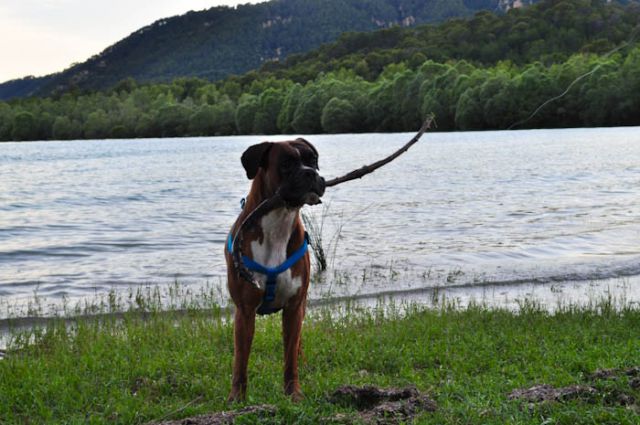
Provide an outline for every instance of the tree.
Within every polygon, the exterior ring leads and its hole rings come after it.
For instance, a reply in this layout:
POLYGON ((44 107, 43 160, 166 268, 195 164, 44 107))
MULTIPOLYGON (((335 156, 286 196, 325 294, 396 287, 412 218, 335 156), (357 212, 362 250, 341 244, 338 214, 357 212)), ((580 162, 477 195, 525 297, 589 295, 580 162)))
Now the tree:
POLYGON ((189 135, 194 136, 203 136, 216 134, 215 133, 216 128, 214 124, 215 116, 215 109, 212 105, 205 104, 191 114, 189 121, 189 135))
POLYGON ((484 126, 483 105, 479 95, 480 89, 479 87, 474 87, 466 90, 460 97, 457 103, 456 108, 455 123, 457 129, 464 130, 481 130, 484 126))
POLYGON ((273 88, 268 88, 259 95, 259 107, 255 117, 254 130, 256 134, 276 134, 278 131, 277 119, 284 102, 284 97, 281 91, 273 88))
POLYGON ((52 134, 55 139, 60 140, 67 140, 73 138, 75 135, 74 127, 70 119, 66 116, 58 116, 54 122, 52 134))
POLYGON ((105 111, 101 109, 95 111, 88 114, 86 121, 84 125, 84 133, 86 137, 96 139, 109 137, 110 133, 110 125, 109 118, 105 111))
POLYGON ((505 129, 514 124, 518 121, 519 112, 517 110, 516 99, 517 93, 509 75, 502 73, 498 73, 495 77, 485 83, 480 92, 487 94, 493 91, 493 96, 486 98, 484 106, 484 113, 485 121, 489 128, 498 129, 505 129))
POLYGON ((3 102, 0 102, 0 140, 6 141, 7 140, 11 140, 12 136, 13 124, 13 111, 11 107, 7 104, 3 102))
POLYGON ((291 124, 294 131, 303 134, 318 134, 322 132, 321 118, 322 110, 324 106, 323 95, 312 88, 308 87, 303 92, 299 103, 296 109, 293 120, 291 124))
POLYGON ((277 118, 277 126, 279 131, 284 134, 288 134, 293 132, 292 122, 302 94, 303 88, 300 84, 293 84, 288 91, 286 95, 282 106, 277 118))
POLYGON ((213 108, 214 113, 213 120, 213 126, 215 130, 215 135, 227 135, 236 134, 235 111, 236 107, 232 100, 228 96, 224 95, 220 100, 213 108))
POLYGON ((356 121, 357 117, 357 112, 353 105, 348 101, 334 97, 323 107, 321 122, 323 130, 328 133, 347 133, 352 132, 357 129, 357 125, 356 121))
POLYGON ((21 111, 14 116, 12 130, 12 136, 13 140, 19 141, 26 140, 33 140, 37 138, 37 134, 38 130, 35 124, 35 120, 33 114, 29 112, 21 111))
POLYGON ((258 113, 260 106, 258 95, 244 94, 240 99, 235 114, 235 122, 238 134, 254 134, 254 126, 256 114, 258 113))
POLYGON ((161 137, 177 137, 185 135, 188 129, 189 123, 190 112, 187 107, 181 104, 170 104, 162 107, 158 112, 155 119, 161 130, 161 137))

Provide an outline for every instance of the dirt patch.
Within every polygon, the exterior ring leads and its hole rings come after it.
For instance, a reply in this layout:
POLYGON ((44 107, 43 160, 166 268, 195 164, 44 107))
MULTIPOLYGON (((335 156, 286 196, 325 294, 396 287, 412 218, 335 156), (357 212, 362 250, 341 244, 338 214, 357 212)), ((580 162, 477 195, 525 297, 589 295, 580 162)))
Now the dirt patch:
POLYGON ((625 368, 599 369, 588 377, 596 385, 602 388, 600 392, 602 393, 604 401, 609 404, 616 404, 626 406, 633 406, 636 402, 634 395, 629 393, 640 389, 640 367, 636 366, 635 367, 625 368), (628 385, 629 390, 625 388, 625 384, 628 385))
POLYGON ((251 406, 235 411, 226 411, 172 421, 168 421, 149 424, 147 425, 227 425, 235 423, 235 420, 240 417, 250 415, 254 415, 259 418, 272 417, 276 414, 276 407, 269 405, 259 405, 257 406, 251 406))
POLYGON ((393 424, 408 421, 422 412, 431 412, 436 410, 437 406, 435 402, 427 396, 421 393, 414 387, 384 389, 373 386, 356 387, 352 386, 345 386, 337 389, 330 397, 330 402, 346 407, 352 407, 360 411, 356 416, 341 414, 328 418, 327 422, 334 423, 348 423, 356 421, 372 424, 393 424))
MULTIPOLYGON (((373 386, 358 387, 352 386, 345 386, 337 389, 330 397, 330 402, 345 407, 354 408, 359 411, 356 415, 350 414, 339 414, 323 420, 324 423, 343 423, 394 424, 408 421, 422 412, 436 410, 436 403, 425 395, 419 392, 415 387, 383 389, 373 386)), ((249 415, 255 416, 258 420, 272 418, 277 414, 277 407, 270 405, 251 406, 238 410, 220 412, 178 420, 155 422, 146 425, 227 425, 234 424, 236 420, 249 415)))
POLYGON ((592 380, 607 379, 616 379, 620 378, 624 376, 631 378, 636 378, 640 377, 640 367, 636 366, 637 367, 625 368, 599 369, 589 376, 592 380))
POLYGON ((544 384, 522 389, 513 390, 507 397, 512 400, 521 400, 533 404, 547 402, 561 402, 574 399, 580 399, 591 402, 599 401, 605 404, 628 406, 634 405, 635 401, 633 391, 640 389, 640 367, 633 367, 629 368, 599 369, 585 378, 590 385, 576 385, 559 388, 544 384))
POLYGON ((544 385, 538 385, 525 389, 517 389, 511 392, 507 397, 512 400, 517 399, 533 403, 537 403, 551 401, 564 401, 577 398, 589 398, 594 396, 598 393, 595 388, 588 386, 575 385, 566 387, 556 388, 550 385, 542 384, 544 385))

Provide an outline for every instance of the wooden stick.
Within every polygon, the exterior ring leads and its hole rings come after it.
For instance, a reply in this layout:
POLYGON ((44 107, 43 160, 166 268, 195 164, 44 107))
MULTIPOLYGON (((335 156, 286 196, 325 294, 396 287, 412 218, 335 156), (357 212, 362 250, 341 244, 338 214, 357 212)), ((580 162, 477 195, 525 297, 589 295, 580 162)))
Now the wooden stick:
POLYGON ((366 165, 341 177, 335 178, 326 182, 326 187, 331 187, 349 181, 361 178, 366 175, 387 164, 395 159, 405 152, 420 139, 423 134, 429 129, 434 121, 434 115, 429 115, 424 122, 418 133, 406 144, 394 153, 386 158, 369 165, 366 165))
MULTIPOLYGON (((251 272, 247 268, 242 258, 242 250, 243 232, 246 226, 250 228, 262 217, 272 210, 285 205, 278 189, 275 194, 261 203, 256 209, 252 211, 238 227, 232 241, 232 251, 231 253, 235 268, 240 277, 252 284, 255 288, 260 289, 260 286, 251 272)), ((405 152, 420 139, 423 134, 429 129, 434 121, 434 115, 429 115, 416 135, 406 144, 394 153, 386 158, 369 165, 364 166, 341 177, 330 180, 326 183, 326 187, 331 187, 352 180, 360 178, 391 162, 405 152)))

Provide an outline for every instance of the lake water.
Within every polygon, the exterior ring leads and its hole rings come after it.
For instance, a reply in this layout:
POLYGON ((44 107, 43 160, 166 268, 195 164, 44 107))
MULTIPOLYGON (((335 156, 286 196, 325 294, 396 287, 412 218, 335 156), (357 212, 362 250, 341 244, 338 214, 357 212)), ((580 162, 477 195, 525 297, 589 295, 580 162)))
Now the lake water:
MULTIPOLYGON (((428 133, 407 154, 373 174, 328 190, 323 205, 303 209, 319 223, 324 216, 323 238, 332 268, 314 284, 310 299, 315 300, 347 296, 374 296, 385 293, 416 293, 436 287, 471 293, 479 288, 571 282, 572 287, 603 279, 629 279, 634 283, 640 273, 640 128, 616 128, 454 133, 428 133)), ((186 287, 219 286, 222 304, 226 298, 223 246, 229 228, 239 211, 239 202, 250 186, 238 159, 247 146, 265 140, 284 140, 292 137, 249 137, 13 143, 0 143, 0 295, 3 305, 16 309, 37 294, 48 302, 89 297, 139 285, 171 285, 176 281, 186 287)), ((328 179, 390 154, 413 134, 362 134, 329 136, 306 136, 320 151, 320 172, 328 179)))

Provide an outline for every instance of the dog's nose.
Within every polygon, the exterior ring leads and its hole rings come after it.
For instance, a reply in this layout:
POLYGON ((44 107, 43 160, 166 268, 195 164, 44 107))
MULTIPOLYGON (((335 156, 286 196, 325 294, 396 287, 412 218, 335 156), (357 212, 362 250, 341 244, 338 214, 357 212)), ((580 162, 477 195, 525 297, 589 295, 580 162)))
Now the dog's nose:
POLYGON ((316 183, 318 187, 318 193, 321 197, 324 193, 326 188, 326 184, 325 179, 321 176, 318 175, 316 181, 316 183))

